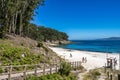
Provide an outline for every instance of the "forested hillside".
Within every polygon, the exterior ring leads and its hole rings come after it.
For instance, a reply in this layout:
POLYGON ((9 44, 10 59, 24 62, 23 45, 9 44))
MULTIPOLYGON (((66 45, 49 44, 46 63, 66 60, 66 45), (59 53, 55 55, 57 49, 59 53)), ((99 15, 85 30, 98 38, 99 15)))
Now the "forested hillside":
POLYGON ((37 12, 35 12, 37 8, 43 6, 44 4, 44 0, 0 0, 0 38, 2 38, 6 35, 4 34, 19 35, 25 37, 26 37, 26 36, 36 40, 46 41, 67 40, 68 38, 67 34, 53 29, 47 28, 41 26, 37 26, 34 24, 30 23, 31 20, 33 20, 33 16, 37 14, 37 12))
POLYGON ((57 30, 49 28, 42 26, 37 26, 34 24, 30 24, 28 30, 27 28, 24 32, 24 36, 26 36, 35 40, 44 41, 44 42, 48 41, 52 42, 53 41, 57 41, 68 40, 68 37, 66 33, 57 31, 57 30))

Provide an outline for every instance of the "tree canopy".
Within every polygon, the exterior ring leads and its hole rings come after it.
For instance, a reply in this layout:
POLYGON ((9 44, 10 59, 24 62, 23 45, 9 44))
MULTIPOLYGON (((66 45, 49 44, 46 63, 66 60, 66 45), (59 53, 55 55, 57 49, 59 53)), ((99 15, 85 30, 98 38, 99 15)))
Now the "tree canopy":
POLYGON ((14 34, 22 36, 26 36, 36 40, 50 41, 61 40, 67 40, 68 37, 66 33, 60 32, 56 30, 48 28, 47 28, 40 26, 36 26, 35 24, 31 24, 30 21, 30 20, 34 19, 32 18, 35 14, 35 9, 36 9, 40 6, 44 5, 44 0, 0 0, 0 28, 0 38, 1 38, 6 34, 14 34))
POLYGON ((24 35, 25 35, 33 39, 37 40, 46 41, 44 42, 48 41, 52 42, 53 41, 57 41, 68 40, 68 35, 66 33, 58 31, 54 29, 49 28, 42 26, 37 26, 34 24, 30 24, 29 27, 30 28, 24 31, 24 35))
POLYGON ((29 22, 32 18, 33 14, 34 16, 34 11, 38 6, 43 4, 44 2, 44 0, 0 0, 0 4, 1 2, 0 7, 0 37, 2 37, 6 32, 11 33, 22 35, 23 35, 23 30, 27 25, 28 27, 29 22))

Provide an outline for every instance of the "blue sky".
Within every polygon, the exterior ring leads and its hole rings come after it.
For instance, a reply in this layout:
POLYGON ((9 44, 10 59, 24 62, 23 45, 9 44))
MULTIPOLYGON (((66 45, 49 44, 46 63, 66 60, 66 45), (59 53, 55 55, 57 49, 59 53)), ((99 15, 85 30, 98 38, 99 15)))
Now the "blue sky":
POLYGON ((34 21, 31 21, 34 23, 38 25, 44 25, 44 26, 53 28, 57 30, 65 32, 69 35, 69 39, 92 39, 110 37, 120 37, 120 0, 46 0, 44 6, 40 6, 38 10, 36 11, 39 13, 35 16, 34 17, 34 21))

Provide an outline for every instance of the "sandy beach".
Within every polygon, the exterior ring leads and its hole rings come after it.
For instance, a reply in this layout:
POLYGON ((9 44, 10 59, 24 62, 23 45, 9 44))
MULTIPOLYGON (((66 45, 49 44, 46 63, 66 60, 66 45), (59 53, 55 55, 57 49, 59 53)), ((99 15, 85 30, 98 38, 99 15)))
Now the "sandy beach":
POLYGON ((105 66, 105 62, 106 64, 107 62, 106 58, 108 57, 108 58, 112 57, 110 58, 116 58, 117 62, 116 69, 119 69, 119 55, 117 54, 111 54, 99 52, 94 52, 84 51, 74 50, 66 49, 55 47, 49 47, 61 57, 68 61, 72 61, 70 62, 75 61, 82 61, 83 57, 86 57, 87 61, 86 63, 82 63, 83 66, 88 70, 101 67, 105 66))

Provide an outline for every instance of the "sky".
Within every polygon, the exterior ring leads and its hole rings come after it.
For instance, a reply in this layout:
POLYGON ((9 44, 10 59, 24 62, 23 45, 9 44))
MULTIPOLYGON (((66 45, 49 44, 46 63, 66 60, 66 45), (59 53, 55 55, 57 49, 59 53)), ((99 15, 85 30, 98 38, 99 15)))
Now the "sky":
POLYGON ((40 6, 36 11, 39 13, 35 15, 37 16, 32 17, 35 19, 31 22, 37 25, 42 25, 48 27, 64 32, 68 34, 70 40, 74 40, 79 39, 79 40, 88 39, 94 39, 112 37, 120 37, 120 0, 45 0, 44 6, 40 6))

